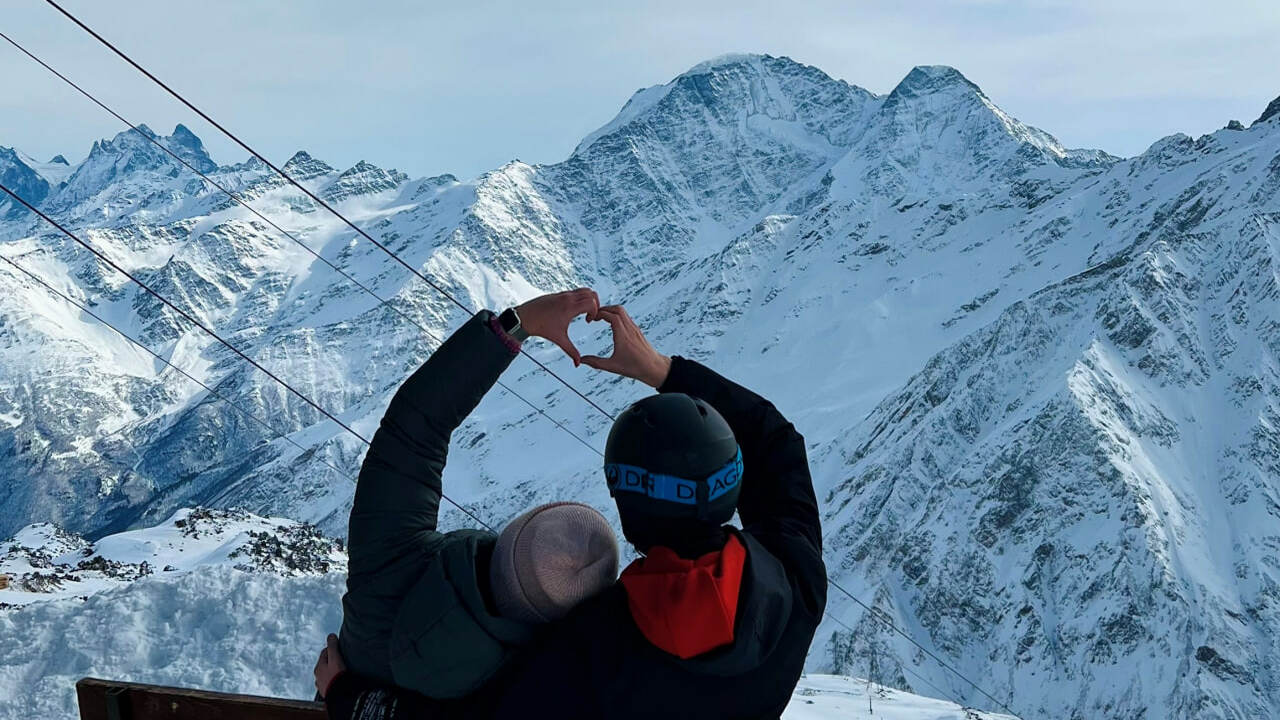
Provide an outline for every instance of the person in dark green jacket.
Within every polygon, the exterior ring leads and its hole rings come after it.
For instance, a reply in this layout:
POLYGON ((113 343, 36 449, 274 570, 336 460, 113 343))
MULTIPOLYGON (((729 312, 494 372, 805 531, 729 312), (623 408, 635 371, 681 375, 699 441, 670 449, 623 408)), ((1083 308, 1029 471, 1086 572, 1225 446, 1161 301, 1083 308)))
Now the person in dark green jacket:
POLYGON ((468 529, 442 533, 436 528, 449 438, 511 363, 524 337, 539 336, 557 343, 578 363, 581 359, 567 335, 573 317, 598 310, 598 298, 589 288, 542 296, 498 316, 487 310, 477 313, 433 353, 396 392, 371 443, 361 469, 350 518, 348 579, 341 634, 328 640, 335 662, 323 677, 317 669, 317 689, 322 697, 341 669, 440 699, 464 697, 494 678, 517 650, 532 641, 539 625, 558 619, 580 602, 612 586, 618 574, 618 547, 609 523, 593 508, 577 503, 554 503, 537 507, 515 518, 500 534, 468 529))

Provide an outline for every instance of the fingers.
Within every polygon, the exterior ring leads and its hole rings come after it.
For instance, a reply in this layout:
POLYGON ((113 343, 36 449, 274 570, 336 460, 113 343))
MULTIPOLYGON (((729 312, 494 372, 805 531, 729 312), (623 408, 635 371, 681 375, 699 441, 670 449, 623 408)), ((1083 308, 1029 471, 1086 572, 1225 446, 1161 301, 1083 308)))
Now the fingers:
POLYGON ((575 314, 586 314, 586 319, 589 321, 593 320, 600 305, 598 294, 593 290, 589 288, 578 288, 570 293, 573 298, 575 314))
POLYGON ((575 296, 573 306, 574 316, 585 313, 589 318, 598 310, 599 304, 598 296, 592 291, 588 291, 575 296))
POLYGON ((345 663, 341 654, 338 642, 338 637, 334 634, 330 634, 327 639, 327 648, 330 660, 333 665, 338 672, 345 670, 345 663))
POLYGON ((587 355, 581 357, 581 363, 597 370, 612 372, 617 372, 615 360, 610 357, 603 357, 592 355, 587 355))
POLYGON ((580 366, 582 359, 580 353, 567 335, 557 335, 552 337, 548 338, 565 352, 574 362, 575 367, 580 366))
POLYGON ((328 664, 327 649, 321 651, 320 655, 314 667, 313 672, 316 688, 318 692, 323 692, 321 685, 321 681, 322 675, 328 664))
POLYGON ((598 318, 607 321, 616 334, 620 327, 623 327, 624 319, 622 314, 617 311, 620 306, 606 306, 600 308, 598 312, 598 318))
POLYGON ((625 309, 622 305, 607 305, 599 308, 597 315, 599 319, 608 320, 612 318, 625 325, 634 325, 634 323, 625 309))

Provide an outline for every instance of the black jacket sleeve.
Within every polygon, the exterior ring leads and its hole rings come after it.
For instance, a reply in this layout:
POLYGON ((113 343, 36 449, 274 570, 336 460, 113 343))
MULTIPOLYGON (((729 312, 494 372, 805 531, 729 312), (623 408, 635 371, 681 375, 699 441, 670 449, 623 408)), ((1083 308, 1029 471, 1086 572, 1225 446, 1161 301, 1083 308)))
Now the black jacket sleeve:
POLYGON ((515 355, 489 325, 490 311, 481 311, 451 335, 396 392, 366 453, 357 484, 349 525, 349 572, 352 577, 374 572, 401 555, 404 549, 420 545, 424 534, 435 532, 442 493, 442 477, 451 435, 498 379, 515 355))
POLYGON ((825 569, 821 561, 821 524, 803 437, 770 401, 694 361, 677 356, 672 359, 670 373, 658 392, 680 392, 703 399, 722 415, 733 430, 742 452, 744 468, 739 501, 739 513, 744 529, 777 555, 791 573, 802 575, 810 589, 821 591, 811 595, 810 600, 825 605, 825 569))

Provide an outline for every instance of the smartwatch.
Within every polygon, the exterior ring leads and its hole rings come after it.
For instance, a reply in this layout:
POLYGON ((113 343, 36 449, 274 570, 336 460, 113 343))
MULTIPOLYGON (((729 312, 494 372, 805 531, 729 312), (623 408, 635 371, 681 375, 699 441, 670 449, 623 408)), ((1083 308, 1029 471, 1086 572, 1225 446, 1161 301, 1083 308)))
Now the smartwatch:
POLYGON ((514 308, 508 308, 498 316, 499 323, 505 333, 518 342, 522 343, 530 337, 528 333, 522 326, 519 316, 514 308))

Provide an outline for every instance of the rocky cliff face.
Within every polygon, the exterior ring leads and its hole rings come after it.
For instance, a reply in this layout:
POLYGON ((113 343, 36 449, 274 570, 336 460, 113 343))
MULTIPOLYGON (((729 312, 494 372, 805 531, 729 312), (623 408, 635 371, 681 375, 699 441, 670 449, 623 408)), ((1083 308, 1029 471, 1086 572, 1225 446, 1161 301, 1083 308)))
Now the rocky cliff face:
MULTIPOLYGON (((1266 717, 1280 700, 1277 550, 1280 546, 1280 132, 1273 118, 1195 138, 1170 136, 1131 160, 1063 145, 1009 116, 953 68, 917 67, 886 96, 871 93, 784 58, 740 55, 702 64, 668 83, 638 92, 617 116, 557 165, 510 164, 474 180, 414 179, 364 163, 342 172, 300 152, 287 169, 471 307, 497 308, 540 291, 589 284, 628 306, 661 349, 702 360, 773 399, 806 436, 824 513, 828 567, 836 580, 1028 717, 1266 717)), ((54 521, 91 537, 161 520, 183 505, 240 506, 342 532, 363 445, 56 233, 0 206, 0 251, 58 285, 308 449, 302 453, 14 273, 0 267, 0 475, 0 536, 36 521, 54 521)), ((427 333, 347 282, 133 133, 96 144, 86 162, 58 179, 12 153, 0 155, 4 184, 23 184, 41 206, 368 437, 395 388, 464 314, 255 161, 215 168, 196 138, 182 127, 162 141, 417 321, 427 333)), ((535 501, 574 496, 608 509, 595 455, 506 392, 497 389, 455 435, 446 490, 496 525, 535 501)), ((824 624, 810 658, 813 669, 868 675, 873 656, 883 680, 916 690, 919 676, 980 707, 984 699, 833 590, 830 612, 857 632, 824 624)), ((609 422, 522 359, 505 380, 599 448, 609 422)), ((547 347, 530 348, 606 408, 617 411, 643 392, 635 385, 575 369, 547 347)), ((584 351, 607 347, 597 328, 573 330, 584 351)))

